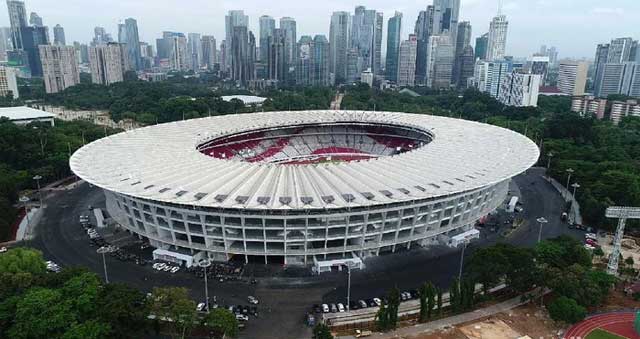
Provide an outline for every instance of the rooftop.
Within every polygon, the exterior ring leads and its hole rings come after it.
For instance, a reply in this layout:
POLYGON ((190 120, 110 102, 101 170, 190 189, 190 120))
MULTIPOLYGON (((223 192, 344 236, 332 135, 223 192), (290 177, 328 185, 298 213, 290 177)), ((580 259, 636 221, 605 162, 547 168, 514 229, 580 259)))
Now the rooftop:
POLYGON ((49 118, 53 118, 56 116, 48 112, 32 108, 25 106, 21 106, 17 107, 8 107, 0 108, 0 117, 5 117, 13 121, 24 120, 31 120, 49 118))
POLYGON ((246 105, 257 104, 262 104, 267 98, 255 96, 241 95, 232 95, 230 96, 222 96, 223 100, 228 102, 234 99, 237 99, 241 101, 246 105))

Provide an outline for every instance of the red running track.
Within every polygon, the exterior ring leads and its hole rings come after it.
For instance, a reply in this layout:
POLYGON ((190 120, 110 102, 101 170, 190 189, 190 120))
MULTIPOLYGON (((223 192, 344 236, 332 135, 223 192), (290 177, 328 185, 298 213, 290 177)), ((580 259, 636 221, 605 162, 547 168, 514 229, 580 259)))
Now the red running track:
POLYGON ((640 337, 633 333, 633 323, 635 318, 635 313, 631 312, 623 312, 619 313, 610 313, 591 317, 571 327, 563 337, 565 339, 583 339, 592 331, 598 328, 608 330, 618 335, 622 335, 630 339, 639 339, 640 337), (619 331, 626 328, 627 328, 627 325, 632 331, 619 331), (632 332, 633 336, 629 337, 632 332))

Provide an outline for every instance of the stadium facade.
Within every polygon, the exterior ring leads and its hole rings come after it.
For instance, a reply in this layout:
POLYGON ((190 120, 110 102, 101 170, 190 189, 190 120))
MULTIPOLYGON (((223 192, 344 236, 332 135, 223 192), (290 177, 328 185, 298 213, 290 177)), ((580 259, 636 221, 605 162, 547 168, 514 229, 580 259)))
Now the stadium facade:
POLYGON ((362 258, 396 250, 445 242, 451 237, 471 229, 477 221, 502 205, 508 193, 509 180, 537 162, 539 155, 538 147, 529 139, 512 131, 480 123, 435 116, 385 112, 339 111, 305 111, 257 113, 214 117, 163 124, 121 133, 94 142, 78 150, 70 160, 72 170, 84 180, 105 190, 108 214, 123 227, 161 249, 189 255, 203 253, 216 260, 227 260, 240 255, 242 259, 305 265, 316 261, 352 257, 362 258))

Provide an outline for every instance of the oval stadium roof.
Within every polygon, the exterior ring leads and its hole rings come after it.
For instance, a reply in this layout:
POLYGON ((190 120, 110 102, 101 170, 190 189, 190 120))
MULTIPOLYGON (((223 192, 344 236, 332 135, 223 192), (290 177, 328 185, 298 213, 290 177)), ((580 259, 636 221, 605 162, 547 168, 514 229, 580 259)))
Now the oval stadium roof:
POLYGON ((385 112, 339 111, 299 111, 295 112, 274 112, 230 115, 183 121, 151 126, 121 133, 98 140, 78 150, 70 160, 71 169, 84 180, 104 189, 140 198, 178 204, 222 208, 255 209, 323 209, 379 205, 441 196, 463 192, 500 182, 523 172, 537 162, 540 153, 536 144, 526 137, 507 129, 470 121, 426 115, 385 112), (196 148, 201 143, 212 138, 248 130, 311 123, 327 123, 350 122, 379 123, 411 126, 426 130, 434 135, 434 140, 423 147, 401 154, 366 160, 349 162, 291 165, 218 159, 200 153, 196 148))

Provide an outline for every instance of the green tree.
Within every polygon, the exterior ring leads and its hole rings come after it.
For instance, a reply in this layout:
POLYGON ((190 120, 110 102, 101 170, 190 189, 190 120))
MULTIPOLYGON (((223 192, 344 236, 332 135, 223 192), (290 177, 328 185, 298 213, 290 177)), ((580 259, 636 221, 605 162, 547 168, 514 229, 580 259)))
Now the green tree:
POLYGON ((443 290, 439 287, 436 288, 437 298, 437 307, 438 315, 441 316, 442 316, 443 312, 443 290))
POLYGON ((150 307, 151 313, 156 317, 165 322, 166 327, 174 338, 183 338, 187 337, 194 326, 197 318, 197 315, 195 302, 188 297, 188 293, 187 288, 171 287, 165 288, 154 288, 152 294, 152 301, 150 307))
POLYGON ((146 295, 138 290, 123 284, 106 284, 99 291, 97 301, 98 317, 102 322, 110 324, 111 330, 109 334, 110 338, 120 338, 141 337, 141 333, 145 331, 149 326, 148 318, 149 310, 146 295))
POLYGON ((55 290, 40 288, 35 288, 29 290, 25 295, 16 305, 16 311, 12 326, 8 329, 8 337, 17 339, 38 338, 54 338, 59 337, 64 334, 70 325, 74 323, 75 317, 69 304, 65 302, 61 292, 55 290))
POLYGON ((586 315, 586 308, 579 305, 575 300, 562 296, 555 300, 547 307, 551 318, 556 321, 562 321, 571 324, 576 323, 584 319, 586 315))
POLYGON ((331 332, 328 326, 322 323, 319 323, 314 327, 313 332, 313 339, 333 339, 334 337, 331 332))
POLYGON ((472 276, 482 284, 484 295, 488 294, 488 290, 498 284, 506 274, 509 268, 509 262, 507 257, 505 254, 505 245, 498 245, 479 249, 472 255, 467 266, 467 270, 470 276, 472 276))
POLYGON ((208 327, 212 329, 218 334, 222 336, 231 337, 237 336, 238 328, 238 323, 236 318, 234 314, 227 310, 222 308, 215 308, 208 313, 204 319, 204 324, 208 327))
POLYGON ((77 323, 72 325, 69 330, 67 330, 61 338, 64 339, 95 339, 110 338, 110 326, 107 324, 99 322, 96 320, 88 320, 88 321, 78 324, 77 323))

